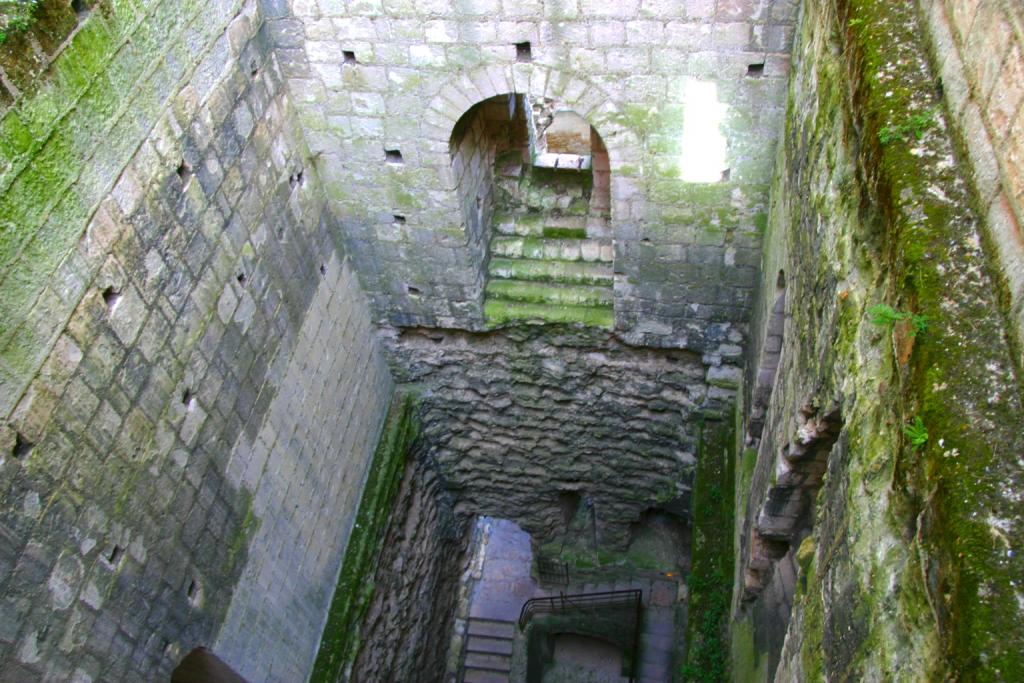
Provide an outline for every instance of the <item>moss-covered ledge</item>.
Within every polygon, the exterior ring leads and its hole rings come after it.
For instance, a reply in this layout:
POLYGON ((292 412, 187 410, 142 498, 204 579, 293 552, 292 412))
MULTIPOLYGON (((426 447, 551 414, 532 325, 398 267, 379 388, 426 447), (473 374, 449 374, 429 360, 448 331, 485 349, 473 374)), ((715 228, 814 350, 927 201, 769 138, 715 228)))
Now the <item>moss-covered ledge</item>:
POLYGON ((394 499, 399 487, 407 455, 418 433, 418 424, 414 412, 415 400, 411 394, 399 392, 394 398, 384 425, 367 477, 355 522, 349 539, 310 682, 338 682, 358 656, 361 644, 360 627, 374 591, 373 575, 386 533, 394 499))

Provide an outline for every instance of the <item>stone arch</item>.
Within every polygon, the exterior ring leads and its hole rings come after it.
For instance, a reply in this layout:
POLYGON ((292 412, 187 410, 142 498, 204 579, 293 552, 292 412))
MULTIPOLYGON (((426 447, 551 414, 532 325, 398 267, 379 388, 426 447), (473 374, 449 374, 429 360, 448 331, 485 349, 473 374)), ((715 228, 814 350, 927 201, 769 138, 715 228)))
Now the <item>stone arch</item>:
MULTIPOLYGON (((447 151, 452 131, 463 114, 478 103, 496 97, 509 94, 522 95, 528 98, 543 97, 551 100, 558 106, 571 110, 589 122, 599 134, 608 154, 611 174, 610 187, 610 213, 613 227, 630 216, 630 204, 640 184, 615 169, 634 156, 639 141, 634 132, 623 125, 620 109, 601 87, 575 74, 538 64, 532 64, 491 65, 466 72, 448 83, 432 98, 424 113, 426 141, 430 150, 447 151)), ((449 189, 455 189, 455 174, 449 174, 445 181, 449 189)))

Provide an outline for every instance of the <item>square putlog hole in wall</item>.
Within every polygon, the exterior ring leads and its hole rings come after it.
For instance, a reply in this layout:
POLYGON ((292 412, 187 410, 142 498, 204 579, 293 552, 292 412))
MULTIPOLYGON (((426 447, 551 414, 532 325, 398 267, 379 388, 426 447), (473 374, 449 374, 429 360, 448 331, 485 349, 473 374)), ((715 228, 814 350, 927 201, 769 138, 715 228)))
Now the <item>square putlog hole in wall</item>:
POLYGON ((400 150, 395 149, 393 150, 385 150, 385 162, 391 165, 404 165, 404 159, 400 150))
POLYGON ((747 75, 748 77, 759 78, 764 75, 765 63, 748 64, 747 75))
POLYGON ((354 51, 346 50, 342 50, 343 62, 344 64, 353 65, 359 64, 354 51))
POLYGON ((520 63, 527 63, 532 62, 532 54, 531 43, 527 41, 528 42, 515 43, 516 53, 516 61, 520 63))

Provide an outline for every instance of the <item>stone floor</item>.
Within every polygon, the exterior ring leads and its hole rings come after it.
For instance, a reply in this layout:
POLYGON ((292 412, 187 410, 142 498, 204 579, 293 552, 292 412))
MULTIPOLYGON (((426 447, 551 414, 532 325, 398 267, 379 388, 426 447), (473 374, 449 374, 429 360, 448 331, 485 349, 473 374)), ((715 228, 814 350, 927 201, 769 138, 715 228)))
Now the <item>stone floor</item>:
MULTIPOLYGON (((512 622, 517 621, 524 602, 530 598, 559 593, 542 589, 531 577, 532 554, 529 535, 511 521, 485 518, 484 523, 489 525, 481 574, 471 592, 470 618, 512 622)), ((565 593, 582 593, 634 589, 643 591, 644 612, 641 639, 641 655, 638 679, 639 683, 668 683, 671 679, 673 647, 676 637, 676 619, 679 585, 676 581, 654 574, 616 582, 569 585, 565 593)))

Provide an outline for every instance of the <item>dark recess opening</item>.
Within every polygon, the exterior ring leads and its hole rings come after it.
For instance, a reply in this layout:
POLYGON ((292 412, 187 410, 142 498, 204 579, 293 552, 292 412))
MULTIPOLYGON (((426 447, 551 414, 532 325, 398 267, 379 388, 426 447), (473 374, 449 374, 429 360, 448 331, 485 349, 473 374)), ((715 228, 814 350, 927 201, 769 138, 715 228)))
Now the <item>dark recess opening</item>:
POLYGON ((343 50, 342 52, 344 64, 354 65, 359 63, 354 52, 355 51, 343 50))
POLYGON ((394 214, 393 219, 394 224, 399 225, 404 225, 406 222, 406 218, 404 215, 394 214))
POLYGON ((296 187, 304 184, 304 172, 300 169, 290 175, 289 180, 290 187, 294 189, 296 187))
POLYGON ((327 269, 326 268, 325 264, 320 264, 319 269, 319 271, 322 276, 326 276, 327 269))
POLYGON ((108 313, 112 313, 121 299, 121 295, 119 291, 112 286, 109 286, 103 290, 102 295, 103 300, 107 308, 108 313))
POLYGON ((193 410, 195 402, 195 397, 190 389, 186 389, 182 395, 182 403, 186 406, 188 410, 193 410))
POLYGON ((400 150, 394 149, 396 150, 385 150, 385 159, 386 163, 396 165, 400 165, 404 164, 404 160, 402 154, 400 150))
POLYGON ((89 4, 84 0, 72 0, 71 5, 72 10, 81 18, 88 14, 90 10, 89 4))
POLYGON ((177 174, 183 185, 186 185, 193 175, 192 167, 183 159, 177 169, 177 174))
POLYGON ((25 457, 34 448, 34 443, 30 441, 20 433, 16 433, 14 446, 12 448, 12 456, 17 459, 25 457))
POLYGON ((249 66, 250 70, 250 75, 253 77, 257 76, 259 72, 259 66, 257 60, 254 58, 250 60, 249 66))
POLYGON ((765 65, 764 63, 757 63, 748 65, 747 74, 750 77, 756 77, 754 78, 762 77, 764 73, 765 65))
POLYGON ((198 584, 196 580, 192 579, 189 584, 186 590, 186 593, 189 600, 194 601, 198 594, 198 584))
POLYGON ((419 288, 412 286, 407 286, 407 291, 410 296, 414 297, 418 297, 421 295, 421 291, 419 288))
POLYGON ((115 544, 110 551, 107 556, 108 562, 112 565, 118 564, 124 552, 122 547, 115 544))
POLYGON ((527 41, 515 44, 516 52, 516 61, 522 63, 532 62, 532 51, 530 42, 527 41))
POLYGON ((240 272, 236 277, 236 279, 239 285, 244 286, 247 281, 247 277, 244 272, 240 272))
POLYGON ((562 517, 563 525, 568 526, 574 518, 580 503, 581 497, 578 491, 568 490, 559 491, 558 498, 558 502, 562 517))

